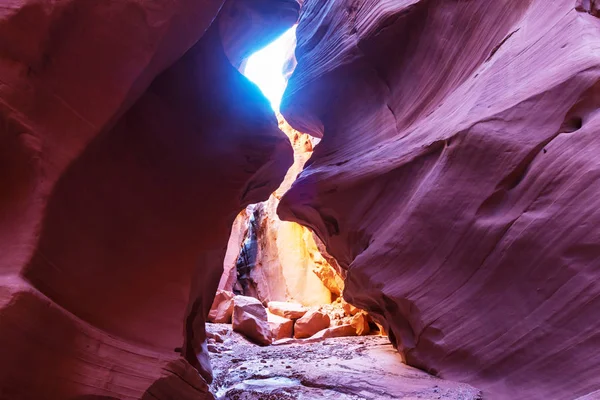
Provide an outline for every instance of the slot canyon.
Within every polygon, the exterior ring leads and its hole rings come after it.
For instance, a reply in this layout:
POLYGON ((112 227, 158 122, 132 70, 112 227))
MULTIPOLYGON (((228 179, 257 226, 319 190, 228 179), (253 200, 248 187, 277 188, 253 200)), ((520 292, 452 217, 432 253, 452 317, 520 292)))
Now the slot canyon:
POLYGON ((0 17, 0 400, 270 400, 313 399, 600 400, 600 139, 600 0, 1 0, 0 17), (283 97, 275 103, 246 75, 253 55, 292 30, 296 34, 281 71, 283 97))

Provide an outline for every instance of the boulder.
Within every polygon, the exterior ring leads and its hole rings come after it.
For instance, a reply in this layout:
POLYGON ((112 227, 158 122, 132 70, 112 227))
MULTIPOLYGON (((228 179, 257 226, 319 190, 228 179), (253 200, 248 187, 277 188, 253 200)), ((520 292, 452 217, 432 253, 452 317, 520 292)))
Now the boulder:
POLYGON ((330 319, 328 315, 320 311, 316 310, 312 310, 307 312, 304 316, 296 321, 294 328, 294 338, 300 339, 301 338, 306 338, 310 337, 321 330, 328 328, 330 324, 330 319))
POLYGON ((277 340, 287 338, 291 338, 293 334, 294 322, 293 320, 286 318, 273 314, 267 310, 267 314, 269 326, 271 330, 273 340, 277 340))
POLYGON ((254 298, 245 296, 236 296, 233 301, 234 306, 233 309, 232 326, 234 331, 243 335, 253 342, 262 345, 267 345, 271 344, 272 338, 266 310, 260 301, 254 298))
POLYGON ((234 294, 231 292, 223 290, 218 290, 210 310, 208 317, 208 321, 215 323, 230 323, 232 318, 233 310, 233 304, 234 294))
POLYGON ((341 326, 330 327, 322 330, 311 336, 311 339, 322 339, 340 337, 357 336, 357 332, 355 327, 349 324, 339 325, 341 326))
POLYGON ((298 319, 304 316, 308 311, 305 307, 298 303, 284 302, 276 301, 272 301, 268 303, 269 311, 273 314, 286 318, 294 320, 298 319))

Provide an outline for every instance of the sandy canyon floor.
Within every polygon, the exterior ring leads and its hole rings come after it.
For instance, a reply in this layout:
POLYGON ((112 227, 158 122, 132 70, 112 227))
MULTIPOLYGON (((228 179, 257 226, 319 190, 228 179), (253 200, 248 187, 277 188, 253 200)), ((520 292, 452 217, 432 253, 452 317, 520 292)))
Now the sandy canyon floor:
POLYGON ((320 340, 289 341, 288 343, 262 347, 252 344, 240 335, 232 331, 229 324, 207 324, 214 379, 211 388, 219 400, 245 400, 249 399, 270 400, 286 400, 299 399, 303 400, 326 399, 349 400, 400 399, 428 399, 473 400, 482 399, 480 391, 468 385, 439 379, 417 369, 405 365, 386 337, 378 336, 345 337, 320 340))

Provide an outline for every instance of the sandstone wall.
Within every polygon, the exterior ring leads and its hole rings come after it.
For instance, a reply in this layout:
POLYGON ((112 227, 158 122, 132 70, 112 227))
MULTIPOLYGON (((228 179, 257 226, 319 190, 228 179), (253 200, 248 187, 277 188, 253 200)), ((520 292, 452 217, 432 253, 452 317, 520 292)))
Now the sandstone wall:
POLYGON ((248 20, 246 32, 254 37, 233 40, 226 22, 215 20, 222 1, 63 1, 11 0, 0 9, 0 163, 2 167, 0 213, 0 397, 10 399, 82 399, 92 395, 118 399, 161 398, 211 398, 205 382, 192 367, 211 380, 204 342, 204 321, 219 281, 224 253, 233 219, 244 206, 266 199, 279 184, 292 161, 291 148, 265 98, 237 71, 234 47, 247 49, 294 24, 299 10, 295 2, 275 0, 244 3, 235 20, 248 20))
POLYGON ((384 0, 324 1, 306 0, 297 31, 297 67, 290 80, 282 105, 282 113, 294 128, 323 138, 297 180, 281 201, 278 211, 282 219, 298 222, 314 229, 346 272, 345 299, 385 321, 385 329, 408 363, 445 378, 467 382, 483 389, 487 399, 572 399, 600 389, 599 329, 600 325, 600 216, 598 199, 600 172, 598 161, 600 117, 600 23, 590 2, 568 0, 502 0, 498 1, 384 0))

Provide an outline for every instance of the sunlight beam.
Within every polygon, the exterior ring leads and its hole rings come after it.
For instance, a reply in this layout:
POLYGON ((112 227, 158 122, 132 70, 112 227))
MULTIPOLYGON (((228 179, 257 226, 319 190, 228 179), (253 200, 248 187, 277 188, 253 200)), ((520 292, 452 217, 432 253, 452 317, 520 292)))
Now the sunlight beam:
POLYGON ((296 26, 294 26, 266 47, 250 56, 243 73, 246 77, 257 85, 271 104, 274 111, 278 112, 282 96, 285 90, 287 83, 283 73, 284 66, 295 46, 295 38, 296 26))

